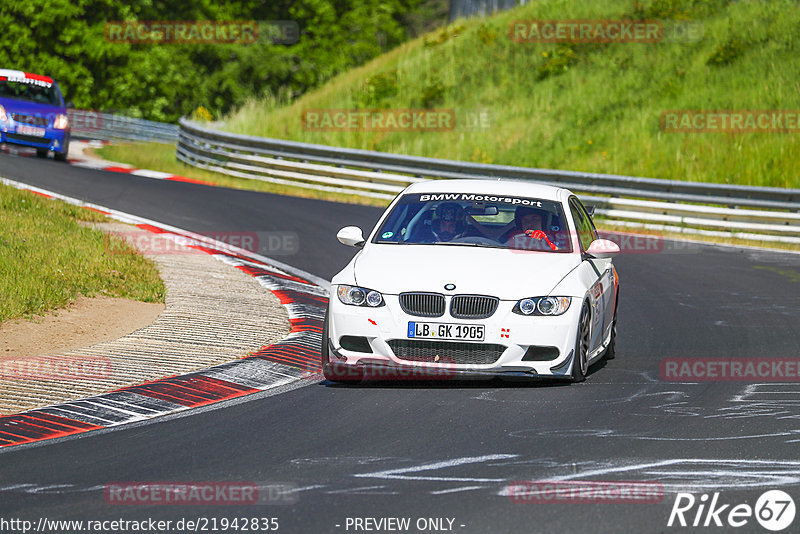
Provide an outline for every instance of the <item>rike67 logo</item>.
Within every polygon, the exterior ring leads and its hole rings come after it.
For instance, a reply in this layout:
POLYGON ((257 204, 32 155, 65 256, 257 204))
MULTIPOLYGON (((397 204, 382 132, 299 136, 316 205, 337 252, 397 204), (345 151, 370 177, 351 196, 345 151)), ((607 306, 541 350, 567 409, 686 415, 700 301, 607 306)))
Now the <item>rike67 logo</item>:
POLYGON ((735 504, 723 503, 720 499, 720 492, 715 492, 711 497, 707 494, 702 494, 699 498, 692 494, 682 492, 678 493, 670 514, 667 526, 698 527, 706 527, 710 526, 736 528, 751 524, 753 518, 765 529, 776 532, 785 530, 793 523, 796 511, 794 500, 786 492, 779 490, 768 490, 757 499, 754 506, 744 503, 735 504))

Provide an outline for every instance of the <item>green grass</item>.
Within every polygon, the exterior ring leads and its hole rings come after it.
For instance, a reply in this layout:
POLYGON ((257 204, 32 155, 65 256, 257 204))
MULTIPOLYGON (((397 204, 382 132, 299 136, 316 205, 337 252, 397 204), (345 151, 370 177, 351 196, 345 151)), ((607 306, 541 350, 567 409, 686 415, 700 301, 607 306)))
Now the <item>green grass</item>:
POLYGON ((110 237, 86 224, 106 220, 102 214, 0 184, 0 322, 13 318, 41 315, 52 309, 65 306, 79 295, 90 297, 100 294, 149 302, 164 302, 165 288, 152 261, 136 253, 122 241, 112 245, 116 253, 106 254, 110 237))
POLYGON ((282 98, 255 99, 225 119, 225 129, 240 133, 365 149, 471 161, 697 181, 800 188, 796 164, 800 157, 800 135, 789 133, 664 133, 658 119, 665 110, 759 110, 800 108, 798 76, 800 69, 800 4, 791 0, 758 1, 700 0, 645 0, 640 2, 552 0, 539 0, 489 18, 463 20, 409 42, 361 67, 338 76, 324 86, 293 101, 282 98), (689 41, 568 45, 516 43, 508 37, 509 23, 522 19, 646 19, 688 21, 702 28, 702 38, 689 41), (449 132, 313 132, 302 129, 302 110, 324 108, 422 108, 454 109, 458 126, 449 132), (489 127, 464 124, 464 118, 483 113, 489 127))
POLYGON ((136 142, 107 145, 91 151, 98 156, 110 161, 128 164, 138 168, 156 170, 210 183, 219 186, 309 198, 314 198, 349 203, 383 206, 387 206, 390 201, 345 194, 336 193, 270 183, 258 180, 240 178, 189 166, 175 159, 175 146, 161 143, 136 142))

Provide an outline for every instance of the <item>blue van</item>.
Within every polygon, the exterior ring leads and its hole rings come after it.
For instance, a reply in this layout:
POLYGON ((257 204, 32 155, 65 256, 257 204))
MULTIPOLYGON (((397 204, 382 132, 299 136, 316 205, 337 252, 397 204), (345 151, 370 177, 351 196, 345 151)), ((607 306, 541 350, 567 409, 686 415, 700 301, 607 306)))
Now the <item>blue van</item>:
POLYGON ((49 151, 53 152, 55 159, 63 161, 67 158, 70 139, 70 127, 67 109, 70 105, 66 104, 57 83, 50 77, 9 69, 0 69, 0 142, 36 148, 37 157, 47 157, 49 151))

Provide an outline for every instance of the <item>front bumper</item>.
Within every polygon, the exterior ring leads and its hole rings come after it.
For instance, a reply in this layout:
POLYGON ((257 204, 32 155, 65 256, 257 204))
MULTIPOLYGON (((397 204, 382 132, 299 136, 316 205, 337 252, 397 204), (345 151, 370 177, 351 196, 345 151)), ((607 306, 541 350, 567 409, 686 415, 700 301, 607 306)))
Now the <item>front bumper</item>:
POLYGON ((18 125, 14 123, 12 124, 4 124, 0 129, 0 142, 4 143, 41 149, 47 149, 56 152, 65 153, 68 149, 70 138, 70 131, 46 127, 44 136, 35 136, 17 133, 18 125))
POLYGON ((489 319, 465 320, 453 318, 446 312, 444 316, 436 318, 425 318, 406 314, 400 307, 398 295, 384 295, 385 306, 374 308, 345 305, 333 294, 330 300, 329 309, 328 340, 331 365, 346 375, 348 369, 362 366, 378 370, 378 377, 384 372, 386 377, 409 378, 464 376, 471 375, 477 376, 568 377, 572 370, 571 366, 581 306, 574 298, 568 312, 555 317, 517 315, 511 311, 517 301, 500 301, 496 312, 489 319), (435 350, 438 361, 414 361, 405 354, 398 354, 389 344, 410 346, 420 341, 408 337, 408 325, 409 321, 476 325, 485 325, 485 337, 483 341, 438 342, 434 340, 422 341, 430 353, 430 347, 441 347, 441 351, 435 350), (464 363, 463 351, 459 350, 461 357, 447 352, 455 346, 461 349, 483 350, 481 346, 494 349, 499 356, 493 362, 481 364, 464 363), (352 351, 342 346, 343 336, 366 339, 368 346, 352 351))

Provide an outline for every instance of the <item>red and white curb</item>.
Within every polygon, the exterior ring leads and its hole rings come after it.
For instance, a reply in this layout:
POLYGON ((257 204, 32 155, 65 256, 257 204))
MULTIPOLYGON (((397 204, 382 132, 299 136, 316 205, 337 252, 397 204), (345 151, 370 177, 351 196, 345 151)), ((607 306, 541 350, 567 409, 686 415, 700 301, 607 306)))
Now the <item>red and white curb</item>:
POLYGON ((100 143, 93 141, 77 141, 75 153, 78 157, 68 159, 69 163, 73 166, 105 171, 121 173, 147 178, 153 179, 191 183, 215 186, 216 184, 212 182, 188 178, 183 176, 154 170, 136 168, 130 165, 107 161, 92 155, 88 155, 84 152, 86 148, 92 148, 101 147, 108 143, 100 143))
MULTIPOLYGON (((141 177, 163 180, 190 183, 213 186, 218 186, 214 182, 194 179, 179 175, 158 171, 137 168, 127 165, 84 156, 81 149, 81 157, 69 157, 67 160, 71 166, 128 174, 141 177)), ((4 151, 17 156, 26 157, 35 157, 35 151, 26 147, 19 147, 11 145, 4 145, 4 151)), ((72 141, 76 144, 84 144, 88 147, 96 147, 111 144, 107 141, 72 141)))
POLYGON ((109 164, 110 162, 100 161, 69 159, 70 164, 74 166, 106 171, 122 173, 153 179, 191 183, 206 185, 217 185, 212 182, 204 181, 185 177, 178 175, 157 171, 145 169, 141 169, 119 165, 109 164))
POLYGON ((244 358, 185 375, 168 377, 139 385, 130 386, 92 397, 0 417, 0 447, 10 447, 122 425, 207 405, 267 390, 308 378, 316 379, 321 371, 319 351, 324 315, 327 304, 328 283, 320 278, 282 263, 191 232, 10 180, 0 178, 1 183, 50 198, 55 198, 103 213, 110 218, 135 225, 203 251, 255 277, 261 285, 275 294, 287 309, 291 324, 290 334, 280 341, 244 358))

